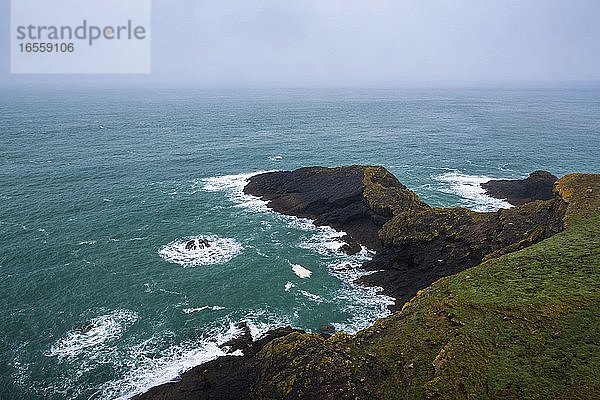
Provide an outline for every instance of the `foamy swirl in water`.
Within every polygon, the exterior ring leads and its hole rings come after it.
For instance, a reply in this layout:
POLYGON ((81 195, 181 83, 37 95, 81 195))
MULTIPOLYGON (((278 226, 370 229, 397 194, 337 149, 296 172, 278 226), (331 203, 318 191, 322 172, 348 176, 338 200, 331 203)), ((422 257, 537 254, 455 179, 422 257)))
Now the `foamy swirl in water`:
POLYGON ((175 263, 187 267, 221 264, 229 261, 241 252, 243 248, 236 240, 229 238, 223 238, 215 236, 197 236, 178 239, 160 248, 158 252, 161 257, 171 263, 175 263), (185 248, 189 241, 193 241, 197 243, 205 239, 209 242, 209 247, 195 246, 195 248, 185 248))
POLYGON ((485 212, 496 211, 502 208, 510 208, 513 206, 505 200, 497 199, 487 195, 481 184, 490 180, 495 179, 487 176, 467 175, 457 171, 442 174, 434 178, 444 184, 439 190, 445 193, 454 194, 462 198, 462 205, 475 211, 485 212))
POLYGON ((49 357, 58 357, 58 360, 75 358, 89 349, 96 350, 112 340, 120 337, 123 332, 136 321, 138 317, 136 313, 128 310, 116 310, 111 313, 99 316, 93 319, 80 328, 68 332, 50 347, 51 348, 44 354, 49 357))

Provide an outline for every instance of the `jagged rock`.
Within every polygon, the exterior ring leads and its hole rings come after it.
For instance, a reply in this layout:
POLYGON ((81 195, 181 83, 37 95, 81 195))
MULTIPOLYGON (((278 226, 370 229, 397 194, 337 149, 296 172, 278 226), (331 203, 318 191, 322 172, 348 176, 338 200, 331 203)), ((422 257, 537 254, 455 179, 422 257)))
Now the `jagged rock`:
POLYGON ((491 180, 480 185, 485 189, 487 194, 490 196, 508 201, 511 205, 520 205, 537 200, 549 200, 554 197, 553 190, 553 185, 559 179, 546 171, 533 171, 526 179, 520 180, 491 180))
POLYGON ((316 225, 329 225, 336 229, 345 231, 348 235, 345 239, 349 242, 349 247, 344 250, 355 251, 357 242, 373 249, 379 249, 381 245, 376 233, 391 216, 392 210, 401 209, 416 209, 427 208, 426 204, 420 201, 417 196, 398 181, 395 177, 382 167, 349 166, 336 168, 314 167, 301 168, 294 171, 282 171, 260 174, 252 177, 244 189, 245 193, 257 196, 268 201, 269 207, 280 213, 313 219, 316 225))
POLYGON ((339 250, 349 255, 354 255, 360 252, 362 248, 360 244, 355 242, 350 242, 352 243, 345 243, 345 244, 341 246, 339 250))
POLYGON ((336 265, 334 268, 335 270, 340 271, 345 271, 350 270, 354 268, 351 263, 346 263, 344 264, 336 265))
POLYGON ((194 239, 190 240, 186 243, 185 248, 187 250, 197 250, 206 248, 210 247, 210 244, 207 239, 203 238, 199 238, 201 239, 194 239))
POLYGON ((561 231, 564 227, 563 218, 566 207, 561 199, 531 202, 522 206, 491 213, 480 213, 460 208, 450 209, 429 209, 416 213, 412 212, 395 215, 380 231, 379 236, 383 243, 382 249, 364 267, 378 271, 359 280, 363 283, 383 287, 385 293, 395 298, 397 303, 391 308, 397 310, 420 290, 441 278, 461 271, 479 264, 485 259, 520 249, 540 241, 561 231))
POLYGON ((244 353, 253 350, 253 341, 249 326, 248 326, 247 322, 244 321, 237 325, 239 330, 243 331, 241 335, 228 341, 224 343, 219 346, 223 349, 227 349, 228 353, 232 353, 236 351, 240 350, 244 353))

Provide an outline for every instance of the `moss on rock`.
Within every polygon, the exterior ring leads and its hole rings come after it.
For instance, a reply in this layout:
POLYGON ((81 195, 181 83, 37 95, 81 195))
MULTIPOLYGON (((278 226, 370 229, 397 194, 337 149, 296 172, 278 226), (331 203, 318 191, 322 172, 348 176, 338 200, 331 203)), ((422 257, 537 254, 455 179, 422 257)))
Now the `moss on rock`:
POLYGON ((398 179, 383 167, 370 166, 363 169, 364 176, 363 183, 364 185, 363 198, 369 208, 376 213, 389 218, 404 211, 426 209, 430 207, 420 200, 416 193, 411 191, 397 180, 398 179))

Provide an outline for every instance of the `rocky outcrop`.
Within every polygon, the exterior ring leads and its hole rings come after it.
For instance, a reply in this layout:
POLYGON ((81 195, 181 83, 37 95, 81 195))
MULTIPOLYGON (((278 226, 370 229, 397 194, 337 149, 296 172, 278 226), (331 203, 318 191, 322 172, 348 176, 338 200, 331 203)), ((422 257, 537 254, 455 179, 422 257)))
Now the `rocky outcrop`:
POLYGON ((553 190, 553 185, 559 179, 546 171, 535 171, 526 178, 522 180, 491 180, 480 185, 484 188, 489 196, 505 200, 514 205, 520 205, 537 200, 549 200, 554 197, 553 190))
MULTIPOLYGON (((385 293, 397 299, 393 311, 400 307, 420 290, 442 277, 456 273, 476 265, 484 259, 520 249, 551 236, 562 229, 565 206, 562 200, 553 197, 549 200, 531 202, 522 206, 493 213, 480 213, 461 208, 442 209, 429 207, 418 196, 403 185, 385 167, 351 166, 335 168, 311 167, 288 172, 271 172, 252 177, 245 189, 246 193, 259 196, 275 211, 291 215, 310 218, 320 225, 328 225, 348 233, 349 249, 359 243, 378 251, 372 261, 365 264, 366 268, 376 270, 374 274, 361 278, 362 283, 382 287, 385 293)), ((548 180, 547 173, 536 172, 531 175, 521 194, 547 197, 538 183, 548 180)))
POLYGON ((349 251, 357 251, 356 243, 360 243, 377 251, 381 246, 377 233, 390 218, 393 211, 429 208, 426 204, 420 201, 417 196, 398 181, 395 177, 382 167, 349 166, 336 168, 312 167, 303 168, 293 171, 272 172, 253 176, 244 189, 245 193, 260 197, 268 202, 269 207, 278 212, 283 214, 312 219, 316 225, 327 225, 348 233, 349 251))
POLYGON ((393 309, 397 309, 421 290, 442 277, 454 274, 479 264, 486 258, 491 258, 529 246, 563 230, 563 217, 566 207, 562 200, 554 199, 547 201, 537 201, 515 208, 502 210, 492 213, 480 213, 461 208, 447 209, 428 209, 418 212, 401 213, 394 216, 379 232, 379 236, 383 243, 382 248, 364 267, 378 271, 361 279, 363 283, 383 287, 385 293, 397 299, 393 309))
POLYGON ((204 238, 199 238, 201 239, 193 239, 186 242, 185 247, 186 250, 197 250, 201 249, 208 248, 211 246, 208 240, 204 238))

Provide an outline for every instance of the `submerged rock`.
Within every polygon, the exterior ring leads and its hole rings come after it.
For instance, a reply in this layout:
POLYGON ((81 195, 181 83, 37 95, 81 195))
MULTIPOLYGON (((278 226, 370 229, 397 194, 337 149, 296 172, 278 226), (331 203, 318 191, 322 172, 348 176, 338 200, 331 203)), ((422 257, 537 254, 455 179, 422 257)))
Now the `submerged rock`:
POLYGON ((197 250, 201 249, 208 248, 211 246, 207 239, 203 238, 199 238, 201 239, 194 239, 190 240, 186 243, 185 248, 187 250, 197 250))
POLYGON ((520 180, 491 180, 480 185, 485 189, 487 194, 492 197, 503 199, 514 205, 520 205, 537 200, 549 200, 554 197, 553 190, 553 185, 559 179, 546 171, 533 171, 526 179, 520 180))

